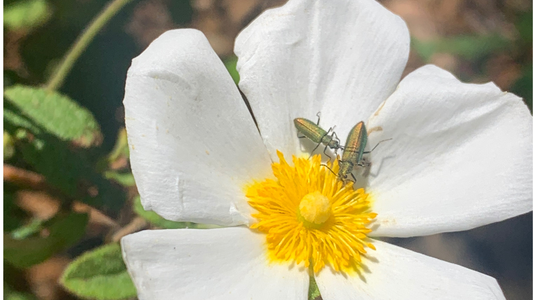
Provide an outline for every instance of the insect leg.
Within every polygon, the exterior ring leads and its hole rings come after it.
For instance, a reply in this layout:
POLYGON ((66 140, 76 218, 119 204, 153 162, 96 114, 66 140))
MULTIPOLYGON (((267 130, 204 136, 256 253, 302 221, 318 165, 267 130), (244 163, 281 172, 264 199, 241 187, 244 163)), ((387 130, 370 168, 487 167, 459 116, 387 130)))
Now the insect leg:
POLYGON ((335 148, 334 152, 337 157, 337 153, 338 149, 344 150, 344 146, 341 146, 341 142, 336 133, 337 132, 333 132, 332 135, 332 139, 336 141, 337 141, 338 146, 339 147, 335 148))
POLYGON ((321 145, 322 141, 322 139, 323 139, 325 135, 324 135, 317 144, 317 146, 312 150, 310 154, 311 154, 321 145))
POLYGON ((312 150, 311 154, 321 145, 325 137, 328 136, 328 135, 332 129, 331 127, 321 138, 317 144, 317 146, 312 150))
POLYGON ((382 140, 375 145, 372 149, 373 150, 363 152, 363 154, 367 154, 370 153, 376 149, 379 145, 381 143, 385 141, 389 141, 393 139, 391 138, 383 140, 382 140))
POLYGON ((363 158, 361 162, 358 163, 358 166, 363 167, 368 167, 372 165, 372 164, 370 161, 366 161, 366 158, 363 158))
POLYGON ((357 181, 354 175, 352 174, 354 173, 350 173, 350 175, 351 175, 353 179, 353 180, 354 185, 357 181))
MULTIPOLYGON (((335 137, 336 137, 336 133, 332 130, 334 130, 334 127, 332 127, 327 131, 326 136, 331 132, 332 132, 332 138, 335 137)), ((326 151, 327 151, 328 146, 326 145, 324 148, 324 152, 323 150, 324 155, 328 157, 328 161, 330 161, 332 159, 331 156, 328 155, 326 151)), ((336 151, 336 149, 334 150, 336 151)), ((336 154, 336 152, 334 153, 336 154)))
POLYGON ((337 174, 326 164, 322 164, 320 165, 325 167, 329 170, 336 176, 338 176, 338 174, 337 174))
POLYGON ((328 161, 330 161, 331 160, 331 156, 328 155, 326 151, 327 151, 327 147, 324 147, 324 152, 323 150, 324 155, 328 157, 328 161))

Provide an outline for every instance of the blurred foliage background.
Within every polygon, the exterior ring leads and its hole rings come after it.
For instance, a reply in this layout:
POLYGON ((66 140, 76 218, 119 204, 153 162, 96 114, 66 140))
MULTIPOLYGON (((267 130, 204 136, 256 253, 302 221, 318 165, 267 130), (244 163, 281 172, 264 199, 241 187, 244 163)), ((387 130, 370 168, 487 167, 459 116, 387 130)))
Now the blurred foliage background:
MULTIPOLYGON (((142 229, 196 227, 200 225, 166 221, 154 213, 143 211, 129 168, 122 102, 125 77, 132 58, 136 56, 154 39, 166 30, 183 27, 193 27, 203 31, 236 80, 236 59, 232 51, 234 40, 239 31, 267 8, 281 5, 286 1, 233 0, 115 0, 124 5, 97 34, 61 82, 51 83, 65 54, 92 20, 111 0, 4 0, 4 299, 134 299, 136 292, 126 272, 117 242, 122 236, 142 229)), ((493 80, 501 89, 520 95, 531 110, 532 88, 532 29, 531 0, 382 0, 381 3, 406 21, 411 32, 412 50, 404 76, 421 65, 432 63, 450 71, 464 81, 481 83, 493 80)), ((508 299, 532 299, 532 219, 530 214, 465 232, 406 239, 387 239, 395 244, 485 273, 496 278, 508 299)))

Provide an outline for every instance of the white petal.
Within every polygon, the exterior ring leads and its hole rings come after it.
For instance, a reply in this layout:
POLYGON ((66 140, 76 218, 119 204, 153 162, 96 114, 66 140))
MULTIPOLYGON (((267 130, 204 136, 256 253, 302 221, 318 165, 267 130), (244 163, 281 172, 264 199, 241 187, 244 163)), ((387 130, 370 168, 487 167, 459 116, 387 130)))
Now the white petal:
POLYGON ((364 269, 358 274, 345 276, 332 272, 330 268, 323 269, 316 277, 317 284, 324 300, 367 299, 393 299, 397 300, 406 299, 461 299, 476 300, 505 299, 496 279, 469 269, 420 254, 386 243, 375 241, 376 251, 372 251, 371 256, 364 260, 364 269))
POLYGON ((124 102, 132 168, 144 207, 153 210, 167 219, 229 225, 246 223, 250 210, 243 192, 243 186, 253 178, 262 178, 271 173, 269 157, 251 117, 236 87, 224 66, 211 48, 205 36, 200 31, 183 29, 166 32, 152 43, 141 55, 134 60, 128 72, 124 102))
POLYGON ((327 0, 294 0, 282 7, 266 11, 241 33, 236 40, 235 52, 239 58, 238 68, 241 78, 239 85, 249 100, 263 137, 271 154, 275 155, 275 148, 291 155, 300 151, 293 118, 304 117, 315 121, 318 110, 322 112, 321 125, 327 129, 335 125, 341 139, 347 134, 351 127, 374 111, 395 89, 406 63, 409 49, 409 34, 404 21, 373 0, 347 0, 331 2, 327 0))
POLYGON ((138 292, 139 299, 159 300, 164 299, 302 299, 307 299, 309 275, 296 266, 292 267, 279 264, 270 264, 267 258, 265 236, 253 232, 247 228, 234 228, 208 229, 188 229, 145 231, 126 236, 121 240, 124 259, 138 292))
POLYGON ((401 82, 397 90, 370 119, 368 128, 370 132, 369 145, 375 145, 380 139, 393 138, 374 151, 371 159, 373 164, 369 180, 369 189, 375 196, 374 212, 378 213, 378 228, 371 235, 400 237, 433 234, 443 232, 465 230, 510 218, 531 211, 532 183, 532 121, 529 111, 520 98, 510 93, 502 92, 493 84, 464 84, 447 72, 434 66, 425 66, 412 73, 401 82))

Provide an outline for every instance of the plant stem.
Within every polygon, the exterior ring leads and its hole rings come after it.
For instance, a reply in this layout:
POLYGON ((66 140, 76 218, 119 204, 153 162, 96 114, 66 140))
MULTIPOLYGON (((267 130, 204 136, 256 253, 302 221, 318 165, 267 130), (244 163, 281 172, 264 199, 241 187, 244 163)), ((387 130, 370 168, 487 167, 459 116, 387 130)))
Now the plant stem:
POLYGON ((90 24, 77 39, 68 51, 46 85, 47 90, 51 91, 59 89, 76 61, 101 29, 124 5, 132 0, 113 0, 105 6, 103 10, 94 18, 90 24))

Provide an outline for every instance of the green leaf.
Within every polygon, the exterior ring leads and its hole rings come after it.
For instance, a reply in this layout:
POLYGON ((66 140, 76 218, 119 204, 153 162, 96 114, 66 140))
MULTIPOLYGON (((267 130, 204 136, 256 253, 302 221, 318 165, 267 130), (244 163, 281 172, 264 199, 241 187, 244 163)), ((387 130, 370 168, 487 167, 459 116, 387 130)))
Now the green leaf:
POLYGON ((523 97, 524 101, 530 110, 532 110, 532 85, 533 79, 532 64, 530 63, 522 66, 522 75, 514 84, 511 88, 510 91, 519 96, 523 97))
POLYGON ((320 292, 317 285, 314 277, 312 276, 310 276, 309 288, 308 293, 308 299, 310 300, 314 300, 321 296, 320 292))
POLYGON ((47 183, 56 188, 70 198, 79 199, 88 204, 104 210, 109 209, 118 212, 126 198, 124 192, 121 187, 111 182, 95 169, 96 163, 95 148, 84 148, 72 147, 72 143, 61 139, 57 136, 50 133, 26 115, 10 102, 6 100, 4 110, 4 128, 15 140, 16 157, 20 157, 37 172, 46 177, 47 183))
POLYGON ((8 290, 4 292, 4 299, 7 300, 32 300, 36 299, 34 296, 28 293, 24 293, 18 292, 12 290, 8 290))
POLYGON ((129 151, 127 137, 127 133, 125 129, 126 128, 121 128, 118 133, 117 140, 112 151, 109 154, 106 159, 108 164, 111 164, 121 159, 128 159, 129 157, 129 151))
POLYGON ((5 161, 9 159, 14 155, 15 151, 13 138, 8 132, 4 131, 3 136, 3 142, 4 146, 3 148, 4 152, 3 156, 4 160, 5 161))
POLYGON ((9 232, 24 225, 23 221, 29 217, 26 212, 21 209, 15 203, 16 196, 15 195, 16 190, 13 186, 8 183, 4 182, 3 206, 4 220, 4 231, 9 232))
POLYGON ((13 290, 11 287, 4 282, 4 300, 32 300, 37 299, 32 295, 28 293, 24 293, 13 290))
POLYGON ((159 227, 169 229, 173 229, 189 227, 190 223, 184 222, 180 222, 170 221, 163 218, 156 213, 152 211, 145 211, 141 203, 140 198, 138 195, 134 200, 133 208, 136 213, 143 218, 152 224, 159 227))
POLYGON ((131 187, 135 186, 135 181, 133 175, 130 173, 123 173, 115 171, 108 171, 104 173, 104 176, 108 179, 113 180, 122 185, 126 187, 131 187))
POLYGON ((45 227, 48 233, 47 237, 31 237, 20 240, 15 239, 9 234, 4 233, 4 259, 16 267, 21 268, 26 268, 44 261, 51 256, 56 253, 67 248, 77 242, 85 233, 85 229, 88 222, 88 214, 82 214, 72 213, 64 216, 57 216, 46 222, 45 227))
MULTIPOLYGON (((40 134, 41 130, 36 126, 32 122, 26 118, 16 113, 11 109, 4 107, 3 113, 4 115, 4 121, 6 127, 10 127, 10 132, 13 133, 17 131, 17 129, 26 129, 31 132, 35 134, 40 134)), ((4 105, 8 106, 9 104, 5 103, 4 105)))
POLYGON ((90 112, 86 109, 81 107, 69 98, 56 92, 49 92, 44 89, 26 86, 19 85, 7 88, 4 93, 7 100, 20 110, 21 114, 33 122, 36 126, 44 129, 49 133, 58 137, 63 140, 73 141, 78 145, 85 147, 100 143, 102 138, 98 124, 90 112))
POLYGON ((477 60, 498 51, 502 51, 508 48, 510 44, 506 39, 499 35, 494 34, 492 35, 484 35, 480 36, 470 35, 463 35, 437 39, 430 41, 423 41, 413 38, 412 45, 416 52, 427 62, 433 55, 437 53, 448 53, 469 60, 477 60))
POLYGON ((42 230, 43 220, 37 219, 33 219, 30 223, 16 229, 11 232, 11 236, 15 239, 20 240, 27 238, 41 231, 42 230))
POLYGON ((528 9, 530 10, 524 12, 518 16, 517 20, 515 23, 515 25, 520 35, 520 39, 519 42, 521 42, 527 45, 531 45, 533 32, 533 20, 531 17, 531 9, 528 9))
POLYGON ((136 289, 128 273, 123 260, 120 247, 118 243, 113 243, 83 254, 68 266, 61 277, 60 282, 65 288, 77 296, 85 298, 103 300, 122 299, 136 297, 136 289))
POLYGON ((35 171, 45 176, 48 183, 53 186, 56 187, 69 197, 79 199, 88 204, 105 210, 109 209, 114 211, 118 211, 126 199, 122 189, 105 178, 104 175, 99 173, 94 170, 94 162, 90 160, 89 154, 81 149, 72 149, 67 142, 62 141, 55 137, 48 134, 42 134, 31 137, 26 141, 20 141, 17 145, 17 153, 21 154, 25 162, 32 166, 35 171))
POLYGON ((13 2, 5 6, 3 15, 4 19, 4 26, 11 30, 34 28, 46 22, 52 16, 52 11, 49 4, 44 0, 18 0, 20 1, 13 2))
POLYGON ((236 84, 238 84, 240 79, 240 76, 237 70, 237 61, 238 61, 237 57, 232 57, 225 60, 224 63, 228 71, 236 84))

